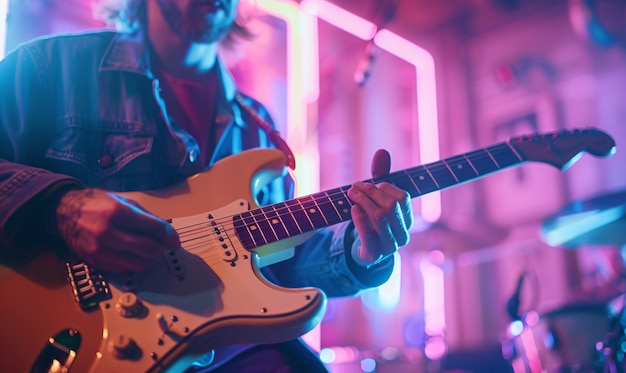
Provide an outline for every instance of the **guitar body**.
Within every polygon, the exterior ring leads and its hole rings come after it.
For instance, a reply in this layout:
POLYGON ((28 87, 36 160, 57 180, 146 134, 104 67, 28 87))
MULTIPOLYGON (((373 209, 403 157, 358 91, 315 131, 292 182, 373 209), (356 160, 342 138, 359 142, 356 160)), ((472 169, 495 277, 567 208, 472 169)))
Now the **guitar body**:
POLYGON ((49 339, 66 330, 79 331, 82 340, 79 353, 74 360, 72 372, 88 372, 103 341, 104 322, 102 313, 98 310, 90 312, 83 312, 75 301, 71 286, 68 283, 64 262, 58 260, 55 254, 46 253, 38 256, 26 265, 15 268, 0 266, 0 293, 4 299, 0 312, 0 317, 5 321, 0 334, 0 372, 30 372, 39 356, 46 353, 49 348, 49 339))
POLYGON ((101 287, 106 288, 105 297, 90 311, 82 310, 73 293, 79 293, 88 299, 97 289, 87 283, 98 283, 98 276, 85 276, 83 267, 77 265, 69 278, 64 261, 53 254, 40 254, 25 265, 0 265, 0 292, 11 307, 0 307, 0 318, 6 322, 0 334, 0 372, 29 372, 38 358, 46 373, 51 365, 66 366, 70 372, 141 372, 180 371, 213 348, 238 343, 270 343, 293 339, 312 329, 321 319, 325 306, 325 295, 315 288, 287 289, 276 286, 265 280, 258 269, 262 256, 277 258, 290 246, 306 239, 306 234, 250 251, 243 247, 234 231, 232 217, 253 207, 258 189, 284 172, 286 158, 279 150, 255 149, 221 160, 209 171, 190 178, 183 183, 161 190, 144 193, 136 192, 123 194, 158 216, 171 220, 181 239, 183 249, 173 252, 164 252, 163 259, 155 261, 146 272, 103 276, 101 287))

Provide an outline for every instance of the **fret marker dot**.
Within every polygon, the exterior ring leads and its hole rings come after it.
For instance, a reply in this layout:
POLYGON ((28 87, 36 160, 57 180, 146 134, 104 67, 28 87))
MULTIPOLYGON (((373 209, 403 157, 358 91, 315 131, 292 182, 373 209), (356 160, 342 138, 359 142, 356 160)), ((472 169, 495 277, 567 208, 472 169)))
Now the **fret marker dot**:
POLYGON ((345 203, 342 201, 338 201, 338 205, 342 205, 345 203))
POLYGON ((314 213, 317 211, 314 209, 310 209, 309 211, 310 213, 314 213))
POLYGON ((277 219, 273 219, 272 222, 272 224, 278 224, 278 220, 277 219))
POLYGON ((422 175, 420 175, 419 178, 420 180, 424 180, 424 176, 422 175))
POLYGON ((458 169, 462 169, 463 167, 464 166, 460 164, 458 165, 457 166, 458 169))
POLYGON ((251 230, 255 230, 258 228, 254 225, 253 225, 251 226, 250 227, 251 230))

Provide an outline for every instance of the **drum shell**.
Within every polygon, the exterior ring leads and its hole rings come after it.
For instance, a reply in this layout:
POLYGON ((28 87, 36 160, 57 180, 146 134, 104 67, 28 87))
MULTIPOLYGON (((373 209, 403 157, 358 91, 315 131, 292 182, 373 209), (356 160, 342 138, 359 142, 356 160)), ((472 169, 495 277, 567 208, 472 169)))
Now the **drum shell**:
POLYGON ((536 313, 527 313, 517 323, 512 323, 503 346, 503 355, 511 363, 514 373, 569 373, 594 372, 602 370, 602 358, 596 347, 607 337, 611 327, 611 321, 607 313, 606 304, 575 304, 564 306, 554 310, 544 313, 540 316, 536 313))

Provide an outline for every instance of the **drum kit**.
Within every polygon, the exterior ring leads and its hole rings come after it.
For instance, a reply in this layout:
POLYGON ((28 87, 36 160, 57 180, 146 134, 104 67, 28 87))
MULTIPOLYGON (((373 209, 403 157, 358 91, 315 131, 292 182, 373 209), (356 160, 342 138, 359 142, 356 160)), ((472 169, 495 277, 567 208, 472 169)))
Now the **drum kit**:
MULTIPOLYGON (((512 321, 509 325, 502 347, 503 356, 508 360, 514 373, 585 373, 589 372, 612 373, 626 373, 626 310, 626 294, 624 290, 626 283, 626 270, 619 273, 615 289, 620 289, 606 299, 579 302, 540 314, 532 310, 519 315, 515 313, 520 301, 513 296, 507 304, 512 321)), ((543 221, 542 232, 544 241, 550 245, 573 249, 584 247, 614 247, 621 252, 621 260, 625 261, 626 243, 626 191, 619 191, 571 203, 543 221)), ((518 283, 517 295, 522 284, 523 275, 518 283)), ((625 263, 621 263, 621 268, 626 268, 625 263)))

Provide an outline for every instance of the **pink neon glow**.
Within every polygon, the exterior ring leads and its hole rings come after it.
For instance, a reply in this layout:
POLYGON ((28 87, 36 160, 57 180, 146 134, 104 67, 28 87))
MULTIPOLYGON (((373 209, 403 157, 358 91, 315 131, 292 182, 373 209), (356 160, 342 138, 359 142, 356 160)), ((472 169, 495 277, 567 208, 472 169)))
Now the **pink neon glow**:
MULTIPOLYGON (((381 48, 413 65, 416 70, 417 101, 420 150, 420 163, 426 163, 437 161, 440 157, 436 89, 435 64, 431 54, 417 45, 383 28, 375 35, 374 42, 381 48)), ((421 213, 424 220, 431 222, 438 220, 441 215, 441 199, 439 191, 421 197, 421 213)))
POLYGON ((305 42, 309 49, 309 58, 307 60, 307 66, 304 71, 305 75, 304 78, 307 82, 305 87, 306 93, 307 103, 315 103, 319 98, 320 91, 319 74, 319 42, 318 17, 310 14, 304 13, 303 16, 305 17, 308 30, 304 36, 306 38, 305 42))
MULTIPOLYGON (((307 100, 316 99, 319 94, 319 77, 317 31, 317 23, 311 24, 312 17, 304 15, 298 8, 296 3, 288 3, 284 1, 270 0, 257 0, 257 5, 260 9, 277 18, 285 21, 287 28, 287 110, 287 140, 295 154, 297 167, 294 172, 297 183, 296 195, 300 195, 313 193, 319 191, 319 157, 316 144, 307 138, 308 110, 307 100), (310 64, 306 61, 315 61, 310 64)), ((321 329, 319 325, 301 338, 313 349, 319 352, 321 348, 321 329)))
MULTIPOLYGON (((446 325, 445 320, 445 287, 444 281, 445 275, 443 269, 439 266, 433 263, 430 255, 423 258, 418 265, 423 278, 424 287, 423 292, 425 319, 425 330, 428 335, 433 336, 439 336, 444 334, 446 325)), ((443 256, 443 253, 439 251, 434 257, 443 256)))
MULTIPOLYGON (((373 38, 375 43, 381 48, 413 65, 416 69, 417 105, 418 126, 420 146, 420 154, 419 159, 421 163, 426 163, 440 160, 436 87, 435 68, 434 61, 431 54, 417 45, 386 29, 377 30, 374 24, 324 0, 304 0, 301 5, 304 12, 311 13, 331 24, 364 40, 369 40, 373 38)), ((434 192, 420 198, 422 219, 432 223, 441 217, 441 198, 439 192, 434 192)))
POLYGON ((342 8, 327 1, 321 0, 304 0, 301 5, 301 9, 305 12, 320 17, 330 24, 351 34, 363 40, 370 40, 374 37, 377 27, 372 23, 342 8))
POLYGON ((530 369, 530 373, 539 373, 543 372, 542 365, 539 355, 537 347, 532 330, 530 328, 526 328, 521 334, 520 337, 524 352, 528 360, 528 365, 530 369))
POLYGON ((319 191, 319 157, 316 143, 311 138, 307 138, 308 116, 308 101, 319 96, 318 57, 317 43, 311 49, 311 41, 317 42, 317 38, 312 36, 311 28, 317 33, 316 24, 312 26, 309 22, 313 17, 308 16, 301 12, 297 3, 274 0, 257 0, 257 6, 265 12, 286 22, 287 30, 287 121, 287 129, 286 138, 296 157, 297 166, 294 174, 297 181, 296 194, 301 195, 310 194, 319 191))
POLYGON ((444 339, 441 337, 430 337, 426 342, 424 348, 424 352, 427 357, 432 360, 438 360, 444 357, 447 351, 447 346, 444 339))
POLYGON ((8 14, 9 0, 0 0, 0 59, 2 59, 6 52, 7 27, 7 20, 8 14))

